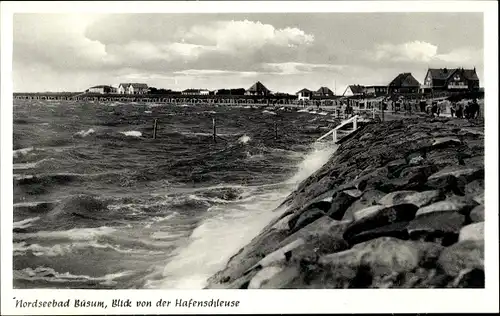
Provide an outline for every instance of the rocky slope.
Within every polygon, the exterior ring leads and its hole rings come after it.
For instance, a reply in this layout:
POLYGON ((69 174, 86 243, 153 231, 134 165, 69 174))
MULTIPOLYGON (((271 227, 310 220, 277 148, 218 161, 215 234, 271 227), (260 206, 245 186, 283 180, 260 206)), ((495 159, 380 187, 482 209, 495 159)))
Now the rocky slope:
POLYGON ((465 120, 438 118, 420 118, 372 124, 363 127, 346 139, 326 165, 302 183, 296 191, 289 196, 282 206, 287 210, 228 261, 227 267, 210 278, 208 288, 405 288, 484 287, 484 122, 470 122, 465 120))

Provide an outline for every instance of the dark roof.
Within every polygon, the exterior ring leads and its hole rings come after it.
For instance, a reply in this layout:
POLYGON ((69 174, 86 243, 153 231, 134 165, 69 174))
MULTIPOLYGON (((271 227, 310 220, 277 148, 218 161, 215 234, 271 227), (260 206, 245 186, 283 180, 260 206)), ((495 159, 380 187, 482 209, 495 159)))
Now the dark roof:
POLYGON ((202 90, 200 89, 187 89, 185 90, 181 91, 183 92, 199 92, 202 90))
POLYGON ((326 87, 322 87, 317 90, 317 93, 323 95, 327 95, 331 94, 332 95, 334 94, 333 91, 326 87))
POLYGON ((356 94, 360 94, 364 93, 364 91, 365 87, 360 85, 349 85, 350 90, 351 88, 352 93, 356 94))
POLYGON ((299 91, 295 93, 297 94, 306 92, 304 93, 311 93, 312 91, 306 88, 302 89, 299 91))
POLYGON ((393 79, 389 85, 389 86, 402 87, 418 87, 421 85, 420 84, 417 79, 414 78, 411 73, 401 73, 394 80, 393 79))
POLYGON ((105 85, 96 85, 98 86, 89 87, 92 88, 113 88, 111 86, 105 85))
POLYGON ((270 92, 259 80, 246 91, 255 92, 270 92))
POLYGON ((445 80, 449 79, 456 71, 462 71, 463 76, 467 79, 470 80, 479 80, 475 69, 471 69, 455 68, 452 69, 442 68, 439 69, 431 68, 427 70, 429 71, 431 75, 432 79, 445 80))
POLYGON ((121 83, 120 85, 124 87, 127 87, 131 85, 135 88, 148 88, 148 85, 144 83, 121 83))

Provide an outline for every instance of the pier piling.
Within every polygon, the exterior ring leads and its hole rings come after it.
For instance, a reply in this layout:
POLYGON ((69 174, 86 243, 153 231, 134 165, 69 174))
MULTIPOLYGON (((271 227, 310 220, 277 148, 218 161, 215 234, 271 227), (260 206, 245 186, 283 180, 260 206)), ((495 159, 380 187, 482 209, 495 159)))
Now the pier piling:
POLYGON ((157 131, 157 119, 154 120, 153 135, 153 139, 156 139, 157 131))

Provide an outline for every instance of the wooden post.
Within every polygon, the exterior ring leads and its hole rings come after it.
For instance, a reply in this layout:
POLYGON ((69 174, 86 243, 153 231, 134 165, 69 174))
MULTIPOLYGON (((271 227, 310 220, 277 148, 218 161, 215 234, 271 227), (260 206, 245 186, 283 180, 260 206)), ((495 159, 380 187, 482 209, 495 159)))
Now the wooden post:
POLYGON ((275 140, 279 139, 278 138, 278 131, 277 124, 278 123, 274 122, 274 128, 275 136, 275 140))
POLYGON ((153 135, 153 139, 156 139, 157 129, 157 119, 155 119, 154 122, 153 135))
POLYGON ((216 142, 216 137, 217 139, 216 130, 216 122, 214 117, 213 120, 213 140, 215 144, 216 142))

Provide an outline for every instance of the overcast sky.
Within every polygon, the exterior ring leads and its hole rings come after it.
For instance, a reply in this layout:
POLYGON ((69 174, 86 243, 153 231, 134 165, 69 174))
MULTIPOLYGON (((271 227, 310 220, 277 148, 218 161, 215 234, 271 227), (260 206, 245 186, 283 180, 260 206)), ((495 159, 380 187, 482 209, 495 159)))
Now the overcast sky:
POLYGON ((93 85, 105 84, 116 85, 121 82, 143 82, 155 87, 178 90, 190 88, 247 88, 257 81, 264 83, 270 90, 293 93, 303 88, 314 90, 325 85, 341 95, 347 84, 388 84, 399 72, 410 72, 422 83, 428 67, 476 67, 480 79, 483 79, 483 15, 479 13, 305 13, 298 14, 278 13, 260 14, 122 14, 100 15, 60 14, 15 14, 14 19, 14 44, 13 69, 14 91, 82 91, 93 85))

